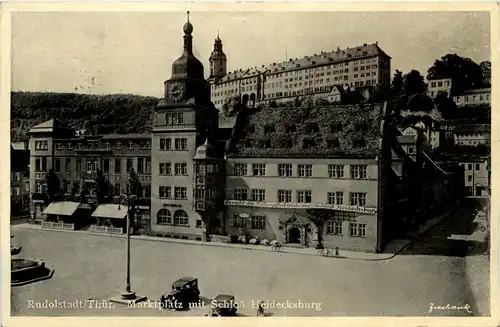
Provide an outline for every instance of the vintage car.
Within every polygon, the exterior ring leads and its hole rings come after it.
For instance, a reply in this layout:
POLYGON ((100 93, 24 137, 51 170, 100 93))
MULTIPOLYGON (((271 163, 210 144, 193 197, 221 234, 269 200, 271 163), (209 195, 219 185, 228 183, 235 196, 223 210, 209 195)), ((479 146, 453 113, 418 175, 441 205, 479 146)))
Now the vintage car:
POLYGON ((170 309, 183 310, 188 308, 190 303, 197 303, 200 299, 200 293, 198 287, 198 279, 193 277, 184 277, 175 281, 172 285, 172 290, 165 298, 166 302, 165 307, 170 309))
POLYGON ((223 316, 234 316, 236 313, 238 305, 235 301, 235 297, 233 295, 223 294, 218 294, 211 302, 212 313, 211 315, 212 317, 223 316))

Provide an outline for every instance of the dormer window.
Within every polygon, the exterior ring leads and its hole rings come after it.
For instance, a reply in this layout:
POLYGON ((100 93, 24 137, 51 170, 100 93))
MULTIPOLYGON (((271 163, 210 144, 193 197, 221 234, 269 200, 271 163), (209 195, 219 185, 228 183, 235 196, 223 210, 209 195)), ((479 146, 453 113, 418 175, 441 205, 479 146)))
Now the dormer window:
POLYGON ((274 133, 275 131, 275 125, 267 125, 265 126, 264 127, 264 132, 265 134, 274 133))
POLYGON ((336 148, 340 146, 340 143, 338 139, 336 138, 332 138, 327 140, 327 147, 330 148, 336 148))
POLYGON ((105 149, 110 149, 110 142, 107 141, 103 144, 105 144, 105 149))
POLYGON ((330 127, 330 132, 333 133, 337 133, 341 131, 342 129, 342 124, 340 123, 335 123, 337 124, 332 124, 330 127))
POLYGON ((367 132, 368 128, 367 124, 365 123, 367 122, 364 122, 356 124, 356 129, 358 132, 362 132, 363 133, 367 132))
POLYGON ((285 140, 287 141, 282 141, 280 144, 281 148, 290 148, 294 145, 293 144, 292 140, 285 140))
POLYGON ((317 123, 308 123, 306 126, 306 132, 309 133, 317 133, 319 132, 319 128, 317 123))
POLYGON ((252 140, 248 139, 244 141, 244 146, 245 148, 249 148, 253 147, 253 143, 252 140))
POLYGON ((304 139, 302 142, 302 148, 304 149, 308 149, 316 147, 316 143, 314 139, 304 139))
POLYGON ((295 125, 286 125, 285 128, 285 132, 288 133, 293 133, 297 132, 297 129, 295 125))
POLYGON ((362 138, 358 139, 357 139, 353 141, 353 146, 356 148, 362 148, 366 146, 366 141, 362 138))

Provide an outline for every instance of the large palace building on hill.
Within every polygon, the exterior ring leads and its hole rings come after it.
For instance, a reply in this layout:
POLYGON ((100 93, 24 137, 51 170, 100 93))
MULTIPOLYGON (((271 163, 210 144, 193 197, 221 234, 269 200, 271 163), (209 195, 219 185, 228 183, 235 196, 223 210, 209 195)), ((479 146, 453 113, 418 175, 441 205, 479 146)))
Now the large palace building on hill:
POLYGON ((339 49, 329 52, 323 52, 302 58, 290 59, 284 62, 264 65, 260 68, 239 69, 233 72, 227 72, 227 57, 223 50, 222 42, 218 35, 215 41, 214 48, 209 59, 210 65, 210 77, 212 101, 218 109, 222 109, 223 104, 231 98, 240 97, 244 104, 254 105, 259 102, 268 101, 288 101, 300 96, 311 96, 327 98, 336 86, 356 88, 361 87, 373 87, 390 84, 390 70, 391 58, 379 47, 378 42, 374 44, 365 44, 353 48, 339 49))
MULTIPOLYGON (((193 54, 192 38, 193 26, 188 19, 183 29, 184 45, 182 55, 172 64, 172 76, 164 84, 165 96, 155 108, 152 133, 144 135, 97 135, 79 136, 52 120, 31 129, 31 165, 32 218, 50 217, 48 228, 74 228, 73 224, 58 221, 80 209, 90 210, 95 232, 123 232, 125 210, 119 204, 97 203, 95 193, 97 178, 102 173, 110 185, 108 198, 115 200, 128 189, 127 175, 134 171, 143 188, 142 205, 137 212, 149 235, 205 241, 255 237, 301 246, 315 246, 322 241, 325 247, 380 252, 400 232, 415 225, 458 197, 463 183, 463 171, 449 166, 446 171, 436 165, 425 153, 431 147, 423 131, 405 136, 391 124, 391 107, 387 104, 373 104, 284 107, 273 108, 264 104, 256 108, 248 107, 238 113, 233 128, 229 130, 220 124, 216 105, 230 93, 258 100, 295 96, 298 92, 327 93, 335 83, 353 83, 375 85, 389 82, 390 58, 374 44, 271 65, 263 72, 255 70, 225 74, 226 60, 219 37, 211 60, 211 85, 204 77, 204 66, 193 54), (69 196, 86 193, 85 203, 79 204, 79 199, 47 204, 45 177, 51 170, 62 180, 62 192, 69 196)), ((69 221, 82 224, 86 220, 78 218, 69 221)))

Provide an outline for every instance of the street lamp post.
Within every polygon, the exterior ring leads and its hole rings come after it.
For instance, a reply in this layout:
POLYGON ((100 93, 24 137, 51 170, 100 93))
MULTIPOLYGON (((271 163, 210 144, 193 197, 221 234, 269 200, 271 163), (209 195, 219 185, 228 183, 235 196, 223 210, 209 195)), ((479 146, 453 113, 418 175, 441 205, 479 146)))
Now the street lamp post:
POLYGON ((120 202, 122 198, 126 199, 127 208, 126 206, 127 213, 126 218, 126 278, 125 291, 121 293, 118 297, 114 297, 109 300, 113 302, 125 304, 135 303, 148 299, 144 296, 139 296, 131 290, 130 275, 130 214, 130 210, 133 206, 133 202, 137 197, 134 195, 121 195, 119 200, 120 202))

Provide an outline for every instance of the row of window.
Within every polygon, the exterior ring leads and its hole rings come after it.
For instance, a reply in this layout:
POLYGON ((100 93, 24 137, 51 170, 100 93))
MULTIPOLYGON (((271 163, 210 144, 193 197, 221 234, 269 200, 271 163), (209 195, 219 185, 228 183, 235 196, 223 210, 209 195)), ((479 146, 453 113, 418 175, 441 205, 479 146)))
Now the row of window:
POLYGON ((159 198, 162 199, 172 199, 172 198, 176 200, 187 200, 187 188, 185 187, 179 187, 163 186, 159 186, 159 198), (173 198, 172 196, 172 188, 174 191, 173 198))
POLYGON ((480 102, 483 101, 489 101, 490 96, 488 95, 490 94, 485 94, 487 95, 483 95, 461 96, 454 97, 455 102, 460 103, 463 99, 463 102, 470 102, 474 103, 478 101, 480 102))
MULTIPOLYGON (((367 165, 350 165, 350 178, 355 179, 367 179, 367 165)), ((313 164, 297 164, 296 175, 298 177, 313 177, 313 164)), ((328 165, 328 177, 333 178, 344 178, 344 165, 332 165, 328 165)), ((281 177, 293 177, 293 164, 278 164, 278 175, 281 177)), ((239 176, 248 176, 248 164, 240 163, 234 163, 234 175, 239 176)), ((266 164, 252 164, 251 170, 252 176, 266 176, 266 164)))
MULTIPOLYGON (((96 195, 96 182, 87 182, 84 184, 82 184, 80 180, 71 182, 68 178, 67 180, 61 180, 61 190, 68 194, 80 194, 83 185, 83 190, 86 190, 86 194, 92 196, 96 195)), ((128 183, 123 189, 118 185, 111 182, 109 186, 109 196, 117 196, 126 192, 130 192, 128 183)), ((140 196, 147 199, 151 197, 151 186, 148 184, 142 186, 142 193, 140 196)), ((44 181, 37 181, 35 188, 37 193, 46 193, 46 185, 44 181)))
MULTIPOLYGON (((121 159, 103 159, 101 168, 104 173, 110 173, 110 166, 113 162, 115 174, 121 174, 121 159)), ((71 164, 72 158, 54 158, 54 172, 61 172, 64 162, 65 171, 72 171, 71 164)), ((150 158, 137 158, 137 173, 151 173, 151 162, 150 158)), ((47 161, 45 157, 35 158, 35 171, 39 172, 43 171, 47 171, 47 161)), ((86 159, 86 172, 95 172, 99 167, 99 160, 86 159)), ((82 158, 76 158, 76 172, 82 172, 82 158)), ((128 172, 132 170, 133 166, 133 159, 126 159, 126 171, 128 172)))
MULTIPOLYGON (((469 171, 473 170, 473 164, 469 164, 471 163, 467 164, 460 164, 464 169, 465 170, 471 170, 469 171)), ((480 164, 478 163, 475 164, 475 169, 476 171, 480 170, 480 164)))
MULTIPOLYGON (((359 74, 355 74, 354 73, 353 78, 358 78, 369 77, 370 75, 370 73, 361 73, 358 75, 359 74)), ((377 74, 377 72, 372 72, 371 76, 376 76, 377 74)))
MULTIPOLYGON (((234 200, 251 201, 266 202, 266 189, 261 189, 234 188, 233 195, 234 200)), ((359 192, 349 192, 349 205, 366 206, 366 201, 367 193, 359 192)), ((331 204, 344 205, 344 192, 335 191, 335 192, 327 192, 327 203, 331 204)), ((312 190, 296 190, 296 203, 312 203, 312 190)), ((292 190, 277 190, 277 202, 292 202, 292 190)), ((230 191, 228 191, 228 196, 230 199, 230 191)))
POLYGON ((160 138, 159 150, 169 151, 173 150, 178 151, 186 151, 187 149, 187 138, 175 138, 174 141, 174 147, 172 147, 172 139, 170 138, 160 138))
MULTIPOLYGON (((343 235, 343 222, 338 220, 329 220, 325 223, 326 225, 326 233, 328 234, 340 236, 343 235)), ((366 237, 366 224, 354 223, 350 222, 349 225, 349 236, 354 237, 366 237)), ((266 229, 266 216, 252 215, 250 218, 251 229, 266 229)), ((241 217, 237 214, 234 214, 232 220, 231 226, 237 228, 243 228, 247 227, 247 218, 241 217)))
POLYGON ((170 211, 166 209, 160 209, 157 214, 157 224, 166 225, 175 225, 188 226, 189 224, 189 218, 187 214, 184 210, 178 210, 172 215, 170 211))
MULTIPOLYGON (((174 175, 177 176, 186 176, 188 175, 187 168, 187 163, 174 163, 174 175)), ((172 175, 172 163, 159 163, 159 174, 162 176, 167 176, 172 175)))
MULTIPOLYGON (((313 74, 313 70, 316 71, 327 71, 327 74, 335 71, 331 71, 334 68, 348 67, 351 62, 355 65, 363 64, 368 63, 373 63, 375 64, 359 67, 354 67, 355 72, 359 68, 364 69, 377 68, 378 57, 373 57, 373 58, 349 60, 342 62, 325 65, 324 66, 311 68, 307 67, 293 71, 290 71, 273 74, 266 74, 265 77, 268 80, 279 79, 285 77, 297 75, 309 75, 313 74)), ((215 86, 216 89, 225 87, 230 86, 238 85, 239 80, 230 81, 216 85, 215 86)), ((250 84, 258 82, 258 77, 254 77, 240 81, 242 85, 250 84)), ((341 71, 347 72, 345 68, 341 71)), ((271 65, 276 67, 276 64, 271 65)))
POLYGON ((35 149, 38 150, 48 150, 48 141, 35 141, 35 149))
POLYGON ((431 82, 431 87, 434 88, 435 88, 437 84, 437 87, 441 87, 445 86, 448 87, 450 86, 450 82, 449 80, 447 81, 442 81, 434 82, 436 81, 431 82))

